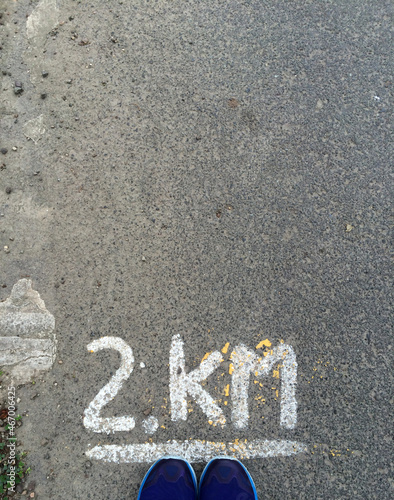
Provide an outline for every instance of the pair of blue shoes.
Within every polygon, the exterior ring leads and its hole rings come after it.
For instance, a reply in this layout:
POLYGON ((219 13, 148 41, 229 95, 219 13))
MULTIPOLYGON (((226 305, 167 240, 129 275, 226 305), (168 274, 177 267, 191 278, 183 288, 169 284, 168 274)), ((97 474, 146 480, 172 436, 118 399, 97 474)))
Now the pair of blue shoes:
POLYGON ((211 460, 205 468, 201 476, 199 488, 197 488, 197 482, 195 472, 187 461, 181 458, 163 458, 154 463, 147 473, 142 483, 137 500, 254 500, 258 500, 255 486, 249 473, 242 463, 235 459, 218 457, 211 460))

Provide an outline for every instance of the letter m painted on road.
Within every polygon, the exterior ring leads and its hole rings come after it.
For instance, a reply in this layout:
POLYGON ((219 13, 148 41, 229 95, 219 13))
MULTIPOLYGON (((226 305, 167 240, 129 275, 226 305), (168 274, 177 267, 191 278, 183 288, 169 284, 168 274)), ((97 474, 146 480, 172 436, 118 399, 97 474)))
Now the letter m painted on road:
POLYGON ((248 392, 251 373, 257 377, 262 376, 267 376, 275 365, 279 366, 281 378, 280 401, 280 425, 290 429, 295 427, 297 420, 297 402, 295 397, 297 378, 297 367, 296 356, 292 347, 288 345, 282 344, 272 350, 264 357, 260 357, 254 352, 249 351, 246 346, 241 344, 235 348, 231 355, 233 366, 231 393, 232 401, 232 421, 236 428, 247 428, 249 416, 248 403, 248 392))

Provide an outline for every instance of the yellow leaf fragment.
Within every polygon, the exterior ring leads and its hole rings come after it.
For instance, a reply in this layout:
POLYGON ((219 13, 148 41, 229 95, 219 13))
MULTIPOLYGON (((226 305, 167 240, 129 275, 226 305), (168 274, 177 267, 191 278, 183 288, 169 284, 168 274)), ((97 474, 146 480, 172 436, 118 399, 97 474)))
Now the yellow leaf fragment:
POLYGON ((262 341, 256 346, 256 350, 257 349, 264 347, 262 346, 269 347, 272 345, 270 341, 267 339, 266 339, 262 341))
POLYGON ((207 352, 202 359, 202 361, 206 360, 211 353, 212 352, 207 352))
POLYGON ((225 354, 226 354, 230 345, 230 344, 228 341, 222 349, 222 353, 225 354))

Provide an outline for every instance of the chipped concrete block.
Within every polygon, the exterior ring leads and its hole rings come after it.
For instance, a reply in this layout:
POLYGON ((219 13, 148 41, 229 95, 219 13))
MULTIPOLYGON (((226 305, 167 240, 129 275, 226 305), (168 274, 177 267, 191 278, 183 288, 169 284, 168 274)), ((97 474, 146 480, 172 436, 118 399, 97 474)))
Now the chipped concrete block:
POLYGON ((55 321, 54 316, 47 311, 45 304, 38 293, 32 289, 31 280, 21 279, 14 285, 10 297, 0 304, 0 366, 7 366, 12 376, 20 383, 27 382, 41 371, 50 369, 55 361, 56 351, 55 321))

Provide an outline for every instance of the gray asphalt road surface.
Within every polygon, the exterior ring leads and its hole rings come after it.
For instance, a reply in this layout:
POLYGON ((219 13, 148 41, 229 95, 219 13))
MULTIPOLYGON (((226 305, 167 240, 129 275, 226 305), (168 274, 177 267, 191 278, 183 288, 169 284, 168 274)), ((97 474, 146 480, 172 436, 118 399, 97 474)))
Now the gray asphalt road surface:
POLYGON ((1 0, 1 11, 0 282, 1 405, 7 407, 7 387, 13 383, 22 425, 15 430, 19 449, 28 451, 25 461, 32 471, 14 498, 93 500, 135 499, 143 476, 157 454, 174 452, 192 458, 198 475, 209 457, 221 452, 242 458, 254 478, 260 499, 393 499, 392 458, 392 352, 390 243, 392 124, 392 3, 385 0, 135 1, 1 0))

